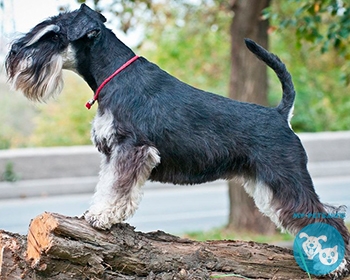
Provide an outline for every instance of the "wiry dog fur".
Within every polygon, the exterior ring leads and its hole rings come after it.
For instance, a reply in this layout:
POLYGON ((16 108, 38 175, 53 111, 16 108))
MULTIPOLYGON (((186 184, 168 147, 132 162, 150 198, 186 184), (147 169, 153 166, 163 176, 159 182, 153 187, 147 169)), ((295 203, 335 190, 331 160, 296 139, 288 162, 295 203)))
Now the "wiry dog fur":
MULTIPOLYGON (((299 139, 292 130, 289 123, 293 110, 295 93, 291 78, 284 65, 277 57, 250 40, 245 41, 250 51, 274 70, 282 84, 283 94, 281 103, 274 109, 253 104, 243 103, 194 88, 180 81, 143 57, 139 58, 109 82, 98 96, 98 111, 92 126, 92 139, 102 156, 100 178, 92 204, 84 217, 95 227, 106 229, 130 217, 136 209, 141 198, 141 188, 146 180, 184 184, 196 184, 220 179, 243 178, 245 190, 253 197, 259 209, 281 227, 295 234, 308 224, 316 222, 323 222, 334 226, 342 235, 347 245, 349 240, 349 234, 342 219, 326 219, 322 218, 294 219, 293 213, 306 213, 335 212, 339 209, 321 204, 307 169, 307 156, 299 139)), ((62 87, 61 68, 73 70, 85 79, 93 91, 118 68, 136 54, 126 46, 109 30, 104 26, 105 18, 83 4, 79 10, 52 17, 36 26, 28 33, 14 42, 6 60, 6 69, 14 88, 22 90, 29 99, 40 101, 59 93, 62 87)), ((347 271, 344 267, 340 273, 347 271)))

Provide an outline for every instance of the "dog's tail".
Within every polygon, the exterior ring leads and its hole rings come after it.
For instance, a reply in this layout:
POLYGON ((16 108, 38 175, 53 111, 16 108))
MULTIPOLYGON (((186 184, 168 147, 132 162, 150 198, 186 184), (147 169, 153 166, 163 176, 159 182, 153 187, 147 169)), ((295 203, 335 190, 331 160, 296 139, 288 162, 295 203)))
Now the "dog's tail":
POLYGON ((247 48, 261 60, 267 64, 271 68, 272 68, 278 77, 282 85, 283 92, 283 96, 281 102, 276 108, 280 114, 284 116, 288 121, 292 117, 293 107, 294 107, 295 93, 294 87, 290 73, 287 71, 286 67, 282 61, 275 55, 269 52, 259 45, 250 39, 245 39, 245 41, 247 48))

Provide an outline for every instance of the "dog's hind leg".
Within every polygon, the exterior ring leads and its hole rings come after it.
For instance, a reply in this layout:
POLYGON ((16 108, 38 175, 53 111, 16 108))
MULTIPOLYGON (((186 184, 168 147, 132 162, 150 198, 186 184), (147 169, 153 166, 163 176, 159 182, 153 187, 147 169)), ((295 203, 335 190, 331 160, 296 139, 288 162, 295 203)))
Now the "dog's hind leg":
POLYGON ((349 271, 348 263, 349 253, 349 232, 344 223, 345 207, 334 207, 322 203, 319 198, 314 189, 311 177, 307 171, 306 166, 301 165, 297 172, 290 173, 290 176, 280 176, 278 164, 273 171, 266 169, 260 175, 260 179, 254 179, 247 180, 244 186, 249 195, 253 197, 256 204, 260 211, 266 215, 279 227, 295 235, 308 225, 316 223, 324 223, 333 227, 340 233, 343 238, 346 251, 345 259, 338 268, 332 275, 336 277, 331 279, 338 279, 337 277, 347 275, 349 271))
MULTIPOLYGON (((336 207, 324 204, 320 200, 314 189, 311 178, 306 170, 299 172, 303 175, 301 181, 294 181, 292 187, 300 191, 291 191, 285 194, 279 193, 275 193, 272 203, 277 211, 279 218, 282 227, 286 229, 290 232, 295 235, 305 227, 308 225, 316 223, 322 223, 330 225, 338 231, 344 240, 345 257, 340 264, 337 269, 330 274, 331 279, 338 279, 349 274, 349 262, 350 254, 349 239, 350 237, 349 232, 345 225, 344 220, 346 207, 344 206, 336 207), (295 187, 297 183, 301 187, 295 187)), ((337 244, 341 245, 340 240, 336 240, 337 244)), ((287 189, 291 189, 289 185, 287 189)), ((321 234, 325 232, 320 232, 321 234)))
POLYGON ((157 149, 146 145, 140 146, 121 145, 114 147, 109 156, 103 154, 101 166, 100 177, 90 208, 85 214, 85 218, 92 226, 103 229, 109 229, 112 225, 123 221, 132 216, 137 208, 142 196, 142 192, 141 188, 149 176, 152 170, 160 161, 157 149))
POLYGON ((265 172, 264 179, 247 180, 244 187, 248 194, 253 197, 256 204, 260 211, 271 219, 278 227, 288 231, 294 235, 298 233, 303 227, 316 222, 329 224, 338 230, 344 240, 345 244, 349 244, 349 232, 345 226, 343 218, 345 213, 345 207, 342 206, 338 208, 324 204, 320 201, 318 196, 315 191, 311 178, 306 169, 287 177, 283 177, 275 173, 267 177, 265 172), (331 214, 335 218, 328 218, 331 214))

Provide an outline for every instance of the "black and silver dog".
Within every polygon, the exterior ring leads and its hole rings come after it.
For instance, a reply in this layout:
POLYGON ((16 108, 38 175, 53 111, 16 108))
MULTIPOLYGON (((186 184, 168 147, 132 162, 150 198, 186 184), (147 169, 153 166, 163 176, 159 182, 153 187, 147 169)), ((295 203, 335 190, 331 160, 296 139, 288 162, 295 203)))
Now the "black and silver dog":
POLYGON ((178 80, 144 58, 139 57, 104 26, 105 17, 83 4, 79 10, 52 17, 36 26, 28 33, 14 42, 6 60, 6 67, 10 82, 30 99, 41 101, 58 94, 62 88, 62 69, 72 70, 82 76, 96 94, 87 105, 91 106, 96 99, 99 107, 92 125, 92 140, 102 155, 100 176, 90 209, 85 214, 86 220, 94 227, 108 229, 114 224, 123 221, 133 215, 141 199, 141 186, 148 180, 181 184, 196 184, 221 179, 242 178, 245 190, 252 196, 260 210, 278 226, 295 234, 307 224, 318 222, 328 223, 339 231, 348 245, 350 236, 342 219, 325 219, 321 217, 306 219, 293 219, 293 213, 334 213, 341 210, 321 203, 307 169, 307 156, 299 139, 292 130, 289 122, 292 115, 295 93, 291 78, 284 65, 278 58, 250 40, 245 41, 250 51, 274 70, 282 84, 283 94, 281 103, 274 109, 235 101, 194 88, 178 80))

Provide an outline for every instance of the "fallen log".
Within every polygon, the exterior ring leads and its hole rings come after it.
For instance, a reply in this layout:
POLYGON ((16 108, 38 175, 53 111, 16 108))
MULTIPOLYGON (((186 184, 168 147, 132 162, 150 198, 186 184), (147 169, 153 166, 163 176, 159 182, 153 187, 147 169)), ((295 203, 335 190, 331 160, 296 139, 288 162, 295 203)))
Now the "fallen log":
POLYGON ((0 279, 148 279, 208 279, 226 276, 222 279, 242 279, 242 277, 258 279, 309 279, 306 273, 299 268, 295 261, 291 250, 271 245, 242 241, 213 241, 199 242, 180 238, 160 231, 148 233, 136 232, 133 227, 127 224, 117 224, 109 231, 103 231, 94 229, 83 219, 50 213, 45 213, 32 220, 27 236, 0 231, 0 279))

